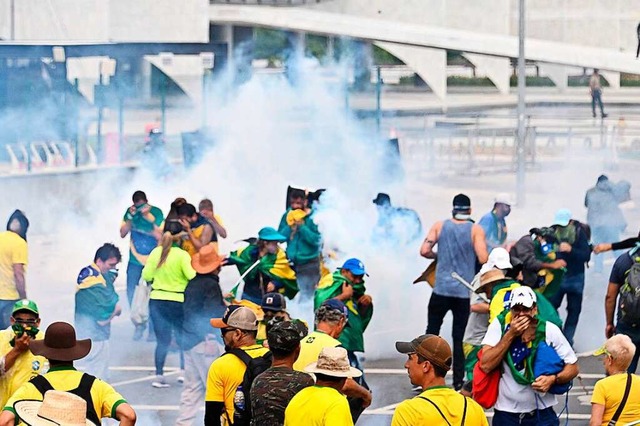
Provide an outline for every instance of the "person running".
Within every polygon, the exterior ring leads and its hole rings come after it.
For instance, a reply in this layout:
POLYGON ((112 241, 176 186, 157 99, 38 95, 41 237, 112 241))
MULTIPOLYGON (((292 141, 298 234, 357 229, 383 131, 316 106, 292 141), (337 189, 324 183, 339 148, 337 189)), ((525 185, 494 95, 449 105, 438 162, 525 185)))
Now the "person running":
POLYGON ((180 222, 174 220, 170 220, 165 223, 165 231, 161 240, 161 244, 152 251, 142 272, 142 278, 152 285, 149 306, 151 320, 156 334, 155 363, 156 378, 152 383, 152 387, 161 388, 169 387, 163 374, 164 366, 171 341, 173 332, 176 337, 177 343, 180 344, 181 330, 183 326, 183 312, 184 292, 189 281, 196 276, 196 272, 191 265, 191 256, 178 246, 182 229, 180 222))
POLYGON ((464 278, 467 282, 471 282, 476 273, 476 263, 485 264, 488 258, 484 229, 471 221, 471 199, 464 194, 458 194, 453 199, 452 219, 435 222, 420 249, 420 254, 429 259, 437 259, 435 285, 428 304, 428 322, 426 334, 439 335, 443 320, 447 312, 451 311, 453 315, 452 335, 453 339, 453 379, 454 387, 457 391, 462 387, 464 380, 464 352, 462 342, 469 315, 470 297, 469 289, 464 286, 451 276, 454 271, 464 278), (433 251, 437 243, 438 251, 433 251))

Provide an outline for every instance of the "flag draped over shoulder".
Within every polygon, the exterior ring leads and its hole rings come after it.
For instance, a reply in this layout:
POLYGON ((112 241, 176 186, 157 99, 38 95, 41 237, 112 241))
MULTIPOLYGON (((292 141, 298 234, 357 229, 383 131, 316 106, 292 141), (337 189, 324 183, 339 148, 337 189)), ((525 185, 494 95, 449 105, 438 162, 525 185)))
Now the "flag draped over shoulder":
MULTIPOLYGON (((538 280, 542 285, 535 289, 539 293, 543 294, 547 297, 549 297, 556 293, 559 289, 563 279, 566 270, 564 268, 560 269, 541 269, 538 273, 538 280)), ((535 249, 535 255, 537 260, 546 263, 552 263, 557 259, 556 252, 553 251, 545 255, 541 251, 539 243, 536 242, 535 249)))
MULTIPOLYGON (((258 265, 248 273, 244 279, 245 283, 245 287, 250 283, 260 283, 262 275, 265 286, 270 280, 275 284, 279 292, 285 295, 288 299, 293 299, 299 290, 295 274, 290 265, 285 253, 282 249, 278 248, 278 251, 274 254, 267 254, 262 257, 258 265)), ((254 244, 247 245, 247 247, 231 252, 228 259, 228 263, 236 265, 238 270, 241 275, 251 268, 258 259, 258 247, 254 244)), ((230 292, 235 296, 237 292, 238 286, 235 286, 230 292)))
POLYGON ((345 302, 349 313, 348 322, 338 340, 340 341, 345 349, 353 351, 364 352, 364 341, 363 334, 367 327, 372 317, 373 311, 373 305, 369 305, 368 307, 358 306, 357 301, 364 294, 366 290, 364 282, 356 284, 352 283, 345 278, 338 269, 335 273, 323 276, 319 283, 314 296, 314 310, 317 310, 324 301, 336 297, 342 293, 342 287, 345 282, 352 286, 354 291, 353 297, 345 302))

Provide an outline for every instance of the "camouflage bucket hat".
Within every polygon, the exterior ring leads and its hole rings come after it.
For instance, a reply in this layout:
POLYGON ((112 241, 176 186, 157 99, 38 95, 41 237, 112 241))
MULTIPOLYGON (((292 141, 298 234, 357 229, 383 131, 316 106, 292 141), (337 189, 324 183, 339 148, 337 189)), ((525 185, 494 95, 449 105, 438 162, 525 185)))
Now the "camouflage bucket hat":
POLYGON ((304 337, 308 334, 308 329, 304 322, 295 319, 290 321, 284 321, 276 322, 269 330, 267 334, 267 339, 269 344, 269 348, 286 352, 293 351, 304 337))

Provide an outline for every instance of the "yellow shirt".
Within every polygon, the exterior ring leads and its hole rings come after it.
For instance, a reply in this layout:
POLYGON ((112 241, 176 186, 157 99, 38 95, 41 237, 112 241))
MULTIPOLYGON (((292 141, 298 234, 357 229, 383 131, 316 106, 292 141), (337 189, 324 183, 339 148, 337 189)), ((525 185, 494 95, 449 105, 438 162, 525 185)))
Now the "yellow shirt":
POLYGON ((159 246, 152 250, 142 271, 142 278, 148 282, 152 282, 152 290, 150 294, 150 299, 184 302, 184 291, 189 281, 195 277, 196 273, 191 264, 191 258, 187 252, 177 247, 171 247, 168 256, 163 264, 159 269, 157 266, 160 260, 163 247, 159 246))
MULTIPOLYGON (((622 400, 626 386, 627 374, 616 374, 607 377, 596 382, 591 401, 592 404, 597 404, 604 405, 605 409, 601 425, 606 426, 612 418, 622 400)), ((625 424, 640 419, 640 377, 632 373, 632 382, 629 396, 622 413, 616 424, 625 424)))
MULTIPOLYGON (((465 397, 456 392, 452 389, 442 386, 436 386, 423 391, 419 396, 406 400, 399 404, 394 413, 392 420, 391 426, 411 426, 445 424, 443 417, 433 405, 423 398, 427 398, 437 405, 451 425, 461 424, 464 411, 464 405, 465 397)), ((465 419, 465 424, 469 425, 488 426, 488 422, 485 414, 480 405, 470 398, 466 398, 467 402, 467 407, 465 419)))
POLYGON ((27 265, 28 259, 27 242, 17 234, 11 231, 0 232, 0 300, 18 300, 20 297, 16 289, 15 280, 13 269, 13 264, 20 264, 27 265))
POLYGON ((304 371, 304 368, 310 364, 317 361, 321 350, 326 347, 336 347, 342 345, 339 341, 330 336, 325 333, 319 331, 315 331, 311 333, 301 341, 301 348, 299 356, 293 366, 294 370, 300 371, 304 371))
MULTIPOLYGON (((40 374, 44 374, 48 368, 48 360, 41 356, 33 355, 28 349, 17 357, 12 367, 7 372, 0 372, 0 406, 4 407, 8 399, 15 391, 32 378, 40 374)), ((15 336, 14 332, 10 327, 0 332, 0 353, 3 359, 12 349, 10 342, 15 336)), ((35 338, 39 340, 44 339, 44 333, 40 331, 35 338)))
MULTIPOLYGON (((232 420, 234 416, 234 397, 238 386, 242 383, 246 367, 242 360, 231 354, 226 354, 214 360, 209 369, 206 388, 205 401, 224 402, 226 414, 222 416, 222 424, 228 425, 227 416, 232 420)), ((247 346, 240 348, 253 358, 257 358, 268 352, 268 349, 258 345, 247 346)))
MULTIPOLYGON (((94 406, 95 411, 100 418, 110 417, 115 418, 116 409, 121 404, 126 402, 122 396, 114 390, 112 386, 101 380, 96 378, 90 391, 94 406)), ((68 391, 76 389, 79 385, 83 373, 76 370, 71 366, 54 366, 44 376, 55 390, 68 391)), ((16 401, 27 400, 36 400, 41 401, 43 397, 33 384, 27 383, 22 386, 10 397, 3 410, 15 412, 13 406, 16 401)))
POLYGON ((345 396, 333 388, 320 386, 315 385, 304 389, 297 393, 289 403, 285 411, 285 426, 320 426, 324 425, 331 426, 348 426, 353 424, 348 402, 345 396))

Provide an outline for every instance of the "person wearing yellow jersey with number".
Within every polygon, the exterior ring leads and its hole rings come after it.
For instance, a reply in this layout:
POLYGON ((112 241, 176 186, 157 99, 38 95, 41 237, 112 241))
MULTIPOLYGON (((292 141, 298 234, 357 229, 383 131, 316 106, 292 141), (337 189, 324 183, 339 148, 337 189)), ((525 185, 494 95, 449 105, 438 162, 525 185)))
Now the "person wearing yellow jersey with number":
POLYGON ((41 325, 37 304, 31 300, 23 299, 14 304, 11 320, 11 327, 0 331, 0 403, 4 406, 11 395, 21 386, 32 378, 40 374, 44 374, 48 368, 48 362, 45 357, 33 355, 29 348, 30 342, 35 339, 43 340, 44 334, 37 328, 41 325))
POLYGON ((175 333, 177 344, 181 343, 181 332, 183 324, 183 312, 184 292, 189 281, 196 276, 196 272, 191 265, 191 258, 188 253, 178 246, 183 227, 177 220, 167 220, 165 224, 164 233, 161 240, 161 244, 152 251, 142 272, 142 278, 152 286, 149 304, 150 316, 156 336, 155 362, 156 378, 152 383, 153 387, 164 388, 169 386, 163 375, 164 365, 173 333, 175 333))
POLYGON ((422 335, 409 342, 396 342, 396 348, 398 352, 409 355, 405 364, 411 383, 422 388, 423 392, 414 398, 401 402, 395 410, 392 420, 391 426, 412 426, 436 424, 488 426, 488 421, 480 405, 472 399, 457 392, 445 385, 445 378, 447 371, 451 369, 453 357, 449 344, 442 338, 436 335, 422 335))

